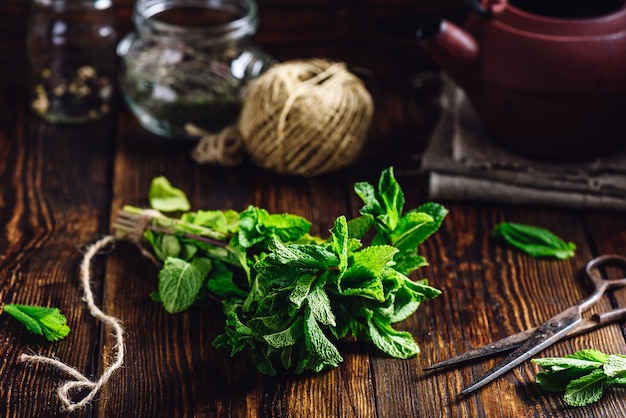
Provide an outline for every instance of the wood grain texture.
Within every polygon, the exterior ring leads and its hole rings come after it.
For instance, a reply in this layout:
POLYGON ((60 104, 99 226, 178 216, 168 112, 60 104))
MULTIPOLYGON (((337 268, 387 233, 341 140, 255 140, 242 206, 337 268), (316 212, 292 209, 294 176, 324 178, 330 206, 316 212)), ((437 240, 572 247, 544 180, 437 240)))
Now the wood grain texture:
MULTIPOLYGON (((24 351, 56 356, 92 378, 100 376, 113 352, 111 331, 100 327, 83 306, 77 271, 84 246, 109 233, 112 219, 124 203, 147 207, 147 189, 152 178, 161 174, 186 190, 195 209, 243 209, 252 203, 273 212, 292 212, 311 219, 314 233, 326 237, 337 215, 357 216, 361 203, 352 188, 356 181, 376 182, 380 171, 391 164, 406 194, 407 207, 416 207, 426 200, 425 177, 419 169, 419 158, 438 112, 432 101, 437 89, 412 90, 412 74, 432 69, 413 44, 413 26, 421 19, 440 13, 459 19, 465 7, 457 1, 367 0, 259 0, 262 24, 257 38, 278 57, 300 57, 324 53, 363 66, 373 71, 376 112, 367 144, 355 165, 317 178, 286 177, 260 170, 248 162, 237 169, 197 165, 188 154, 194 144, 160 140, 143 130, 123 106, 114 118, 96 124, 70 127, 49 125, 29 115, 23 80, 24 63, 19 56, 23 40, 18 27, 26 18, 27 0, 0 1, 0 59, 0 75, 13 74, 0 83, 0 274, 0 302, 57 305, 67 316, 73 331, 67 339, 53 344, 27 332, 9 316, 0 314, 0 417, 64 416, 54 390, 68 378, 48 367, 24 365, 18 358, 24 351)), ((496 362, 496 358, 437 373, 423 370, 425 366, 540 323, 584 297, 590 289, 580 272, 593 255, 626 251, 626 218, 622 213, 583 211, 489 204, 442 202, 451 210, 440 231, 419 249, 431 263, 414 274, 415 279, 425 277, 444 294, 424 304, 416 314, 396 327, 411 332, 422 349, 420 356, 407 360, 389 359, 370 345, 348 339, 339 343, 344 362, 336 369, 320 374, 265 376, 257 372, 246 352, 231 358, 225 350, 213 348, 213 339, 223 331, 224 318, 219 308, 197 309, 171 316, 148 296, 156 289, 158 271, 133 244, 122 242, 94 259, 92 283, 98 303, 106 313, 119 317, 126 330, 126 360, 90 406, 71 416, 86 417, 408 417, 602 417, 626 415, 622 389, 610 389, 599 403, 583 408, 568 408, 561 395, 543 392, 534 381, 538 368, 527 362, 471 396, 460 400, 456 394, 496 362), (564 261, 533 259, 489 235, 492 228, 501 221, 516 221, 546 227, 578 246, 575 258, 564 261)), ((623 326, 613 325, 547 348, 540 356, 561 356, 586 347, 614 353, 626 353, 623 326)), ((594 310, 626 306, 626 289, 603 298, 594 310)), ((118 0, 118 15, 128 28, 132 0, 118 0)))

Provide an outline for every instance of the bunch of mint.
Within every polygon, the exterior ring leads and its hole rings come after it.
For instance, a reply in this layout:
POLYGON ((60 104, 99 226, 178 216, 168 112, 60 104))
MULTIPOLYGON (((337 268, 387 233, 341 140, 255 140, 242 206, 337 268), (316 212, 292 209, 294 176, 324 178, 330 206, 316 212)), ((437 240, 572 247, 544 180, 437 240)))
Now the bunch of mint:
MULTIPOLYGON (((359 340, 370 341, 384 353, 397 358, 410 358, 420 351, 410 332, 394 330, 393 325, 413 314, 423 301, 437 297, 441 292, 429 286, 426 279, 411 280, 408 275, 428 262, 417 250, 418 246, 439 228, 447 213, 444 207, 436 203, 428 203, 404 213, 404 194, 394 176, 392 167, 382 171, 377 187, 364 181, 355 185, 355 191, 364 203, 359 216, 350 220, 340 215, 335 221, 328 239, 309 235, 311 223, 302 217, 291 214, 270 214, 266 210, 252 206, 241 212, 216 210, 189 212, 187 197, 162 177, 153 180, 149 195, 153 209, 184 211, 178 218, 158 216, 151 219, 153 228, 147 228, 143 235, 163 264, 160 271, 158 292, 153 295, 171 313, 181 312, 192 306, 215 300, 222 302, 226 320, 225 332, 216 338, 213 345, 230 350, 232 356, 249 348, 255 366, 264 374, 275 375, 281 368, 298 374, 309 369, 316 372, 335 367, 343 360, 335 343, 350 334, 359 340)), ((142 209, 125 206, 125 211, 141 214, 142 209)))
POLYGON ((585 406, 599 401, 606 389, 611 386, 626 386, 626 356, 618 354, 606 354, 600 351, 592 349, 587 349, 562 357, 533 359, 532 362, 541 366, 545 370, 537 374, 537 382, 544 390, 552 392, 564 392, 564 401, 571 406, 585 406))

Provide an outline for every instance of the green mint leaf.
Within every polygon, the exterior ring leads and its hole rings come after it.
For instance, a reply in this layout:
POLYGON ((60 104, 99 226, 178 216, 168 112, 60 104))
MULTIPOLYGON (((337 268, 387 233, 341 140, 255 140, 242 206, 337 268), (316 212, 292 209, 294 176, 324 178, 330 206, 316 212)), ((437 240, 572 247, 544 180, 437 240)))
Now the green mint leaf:
POLYGON ((252 353, 252 361, 256 368, 262 373, 271 376, 277 376, 277 371, 274 365, 270 356, 261 346, 256 345, 251 347, 252 353))
POLYGON ((396 227, 402 213, 405 201, 403 192, 400 186, 394 177, 393 168, 391 167, 384 170, 381 174, 378 185, 378 194, 383 202, 383 206, 386 211, 386 223, 390 230, 394 230, 396 227))
POLYGON ((608 357, 607 355, 596 350, 582 350, 564 357, 554 357, 531 359, 532 362, 542 367, 545 371, 537 374, 536 379, 538 384, 546 391, 554 392, 565 391, 568 384, 572 381, 587 375, 601 368, 608 357))
POLYGON ((536 375, 536 381, 541 387, 543 389, 549 392, 561 392, 566 390, 568 384, 572 381, 578 379, 591 373, 598 369, 596 367, 578 368, 574 367, 572 368, 560 369, 554 368, 549 371, 541 372, 536 375))
POLYGON ((600 400, 607 385, 607 377, 603 370, 596 370, 591 373, 570 382, 567 386, 564 397, 565 402, 571 406, 585 406, 591 404, 600 400))
POLYGON ((366 214, 352 219, 347 222, 348 230, 348 234, 350 238, 358 239, 359 240, 365 236, 370 229, 374 223, 374 218, 371 214, 366 214))
POLYGON ((163 212, 188 211, 190 210, 190 204, 185 193, 181 190, 171 185, 167 178, 160 176, 153 179, 150 185, 148 197, 149 197, 150 206, 154 209, 163 212))
POLYGON ((176 236, 165 234, 158 234, 151 230, 147 230, 144 234, 144 238, 151 244, 155 255, 159 260, 163 261, 169 257, 177 257, 181 254, 182 248, 181 244, 176 236))
POLYGON ((312 274, 304 274, 298 278, 289 296, 289 300, 294 304, 297 309, 301 308, 303 302, 305 301, 311 290, 311 287, 317 278, 317 276, 312 274))
POLYGON ((319 286, 313 289, 307 296, 308 305, 316 321, 324 325, 335 326, 336 324, 336 320, 331 308, 331 304, 327 293, 319 286))
POLYGON ((181 217, 181 221, 188 223, 201 226, 221 233, 225 235, 236 233, 239 227, 239 213, 233 210, 222 211, 220 210, 203 210, 195 212, 186 212, 181 217))
POLYGON ((388 233, 395 229, 400 219, 405 201, 403 192, 396 180, 393 173, 393 168, 389 167, 382 172, 379 179, 378 188, 366 182, 360 182, 355 184, 355 191, 365 204, 360 212, 363 215, 371 215, 376 221, 377 228, 384 233, 388 233))
POLYGON ((398 253, 394 258, 395 264, 394 269, 395 269, 403 274, 408 275, 412 272, 420 268, 428 265, 428 262, 425 257, 418 255, 414 253, 398 253))
POLYGON ((349 266, 343 274, 340 279, 339 285, 341 294, 345 296, 358 296, 373 299, 383 303, 385 299, 382 277, 383 273, 393 262, 393 257, 398 251, 395 247, 389 246, 370 246, 353 254, 349 266))
POLYGON ((289 327, 279 332, 268 334, 263 337, 266 342, 271 346, 275 348, 284 348, 290 346, 295 345, 299 339, 303 337, 303 329, 304 329, 302 321, 299 319, 292 323, 289 327))
POLYGON ((609 355, 606 354, 598 350, 594 349, 584 349, 568 355, 565 357, 569 359, 574 359, 585 360, 591 362, 595 362, 599 366, 606 363, 609 359, 609 355))
POLYGON ((411 251, 416 249, 418 245, 424 241, 425 237, 430 234, 430 229, 425 226, 435 221, 429 214, 418 212, 409 212, 404 216, 402 217, 396 229, 393 230, 390 235, 390 244, 395 246, 401 251, 411 251))
POLYGON ((593 349, 579 351, 564 357, 533 359, 532 362, 541 366, 545 370, 537 374, 537 383, 545 390, 553 392, 565 391, 564 401, 571 406, 584 406, 598 401, 602 396, 605 389, 614 384, 619 385, 626 384, 624 373, 626 369, 626 357, 622 355, 609 355, 593 349))
POLYGON ((43 336, 50 341, 56 341, 62 339, 68 335, 70 331, 65 316, 61 314, 59 308, 52 308, 30 305, 8 304, 2 309, 7 313, 22 323, 27 329, 36 334, 43 336))
POLYGON ((166 259, 164 264, 159 273, 159 294, 162 300, 165 310, 170 313, 176 313, 184 311, 194 303, 199 293, 203 283, 211 267, 211 260, 203 258, 198 258, 190 262, 180 259, 171 257, 166 259))
POLYGON ((492 232, 493 236, 502 237, 511 245, 532 256, 537 257, 553 257, 559 259, 565 259, 573 257, 575 253, 576 247, 572 242, 566 242, 548 230, 539 227, 510 222, 504 222, 497 225, 492 232))
POLYGON ((284 244, 274 237, 270 241, 269 249, 273 252, 255 264, 254 268, 261 276, 278 285, 286 285, 296 280, 303 275, 308 274, 316 275, 332 267, 336 267, 339 262, 337 255, 327 250, 321 246, 313 244, 284 244))
POLYGON ((626 357, 622 355, 609 355, 605 363, 604 367, 604 371, 606 375, 612 378, 621 378, 626 377, 626 357))
POLYGON ((406 359, 417 355, 420 351, 419 347, 409 332, 395 330, 385 318, 379 314, 374 313, 368 323, 368 331, 371 339, 375 346, 385 353, 396 358, 406 359))
POLYGON ((290 214, 269 214, 266 210, 250 206, 240 214, 239 227, 239 243, 245 248, 249 248, 255 245, 266 243, 273 235, 283 242, 294 242, 306 235, 310 229, 311 223, 307 220, 299 216, 290 214))
POLYGON ((305 317, 304 328, 305 344, 309 354, 307 361, 307 368, 316 372, 329 368, 335 368, 343 359, 338 350, 326 336, 323 332, 310 309, 305 308, 305 317))
POLYGON ((566 357, 542 358, 533 359, 532 362, 549 371, 557 370, 570 369, 593 368, 597 368, 602 367, 603 363, 598 361, 574 357, 570 355, 566 357))
POLYGON ((253 337, 252 330, 241 322, 235 312, 230 312, 226 318, 225 332, 217 337, 212 344, 217 348, 230 348, 230 353, 231 357, 245 349, 245 348, 253 346, 253 337))
POLYGON ((406 213, 416 212, 428 214, 434 220, 431 222, 426 224, 420 228, 420 239, 416 246, 422 243, 440 228, 445 218, 449 212, 443 205, 433 202, 428 202, 406 213))
POLYGON ((348 225, 344 216, 341 216, 337 218, 331 231, 331 247, 334 253, 338 256, 339 260, 338 269, 343 272, 346 268, 348 263, 348 244, 349 240, 348 231, 348 225))
POLYGON ((235 298, 243 299, 247 296, 247 292, 238 287, 233 281, 233 272, 226 267, 220 260, 212 260, 212 267, 208 275, 208 279, 206 283, 206 287, 212 294, 221 299, 225 300, 235 298))
POLYGON ((385 288, 389 294, 387 300, 389 304, 388 317, 391 323, 399 322, 407 318, 415 312, 423 301, 429 299, 433 299, 441 294, 441 291, 428 285, 428 279, 423 279, 418 281, 414 281, 394 269, 390 269, 385 272, 384 283, 385 288))

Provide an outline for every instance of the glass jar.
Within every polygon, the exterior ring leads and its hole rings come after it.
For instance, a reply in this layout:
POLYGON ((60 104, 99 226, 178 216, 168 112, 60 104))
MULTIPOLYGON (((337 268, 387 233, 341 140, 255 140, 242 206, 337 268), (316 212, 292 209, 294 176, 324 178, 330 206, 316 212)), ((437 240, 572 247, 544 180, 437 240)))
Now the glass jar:
POLYGON ((117 68, 115 50, 117 40, 116 21, 112 0, 33 0, 27 36, 27 47, 31 71, 30 78, 31 107, 35 114, 52 123, 81 123, 100 119, 111 113, 114 97, 114 84, 117 68))
POLYGON ((251 38, 258 26, 257 4, 252 0, 138 0, 135 6, 133 17, 136 32, 130 34, 118 44, 118 55, 123 58, 120 83, 124 98, 142 126, 153 133, 167 137, 190 138, 185 129, 187 123, 208 131, 218 131, 237 120, 242 105, 245 85, 270 65, 270 57, 257 47, 251 38))

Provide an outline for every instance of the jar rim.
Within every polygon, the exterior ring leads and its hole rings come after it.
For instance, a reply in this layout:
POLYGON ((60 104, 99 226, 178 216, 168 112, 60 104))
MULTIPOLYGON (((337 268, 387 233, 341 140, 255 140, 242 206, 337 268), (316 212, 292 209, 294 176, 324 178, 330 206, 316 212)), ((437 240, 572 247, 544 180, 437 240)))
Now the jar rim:
POLYGON ((91 9, 102 10, 112 9, 113 5, 113 0, 86 0, 69 2, 65 0, 34 0, 35 5, 50 7, 59 12, 83 9, 87 7, 91 9))
POLYGON ((135 24, 140 31, 143 26, 162 36, 191 36, 206 44, 214 44, 239 39, 255 33, 258 25, 257 6, 255 0, 138 0, 135 5, 134 16, 135 24), (200 26, 181 25, 167 22, 154 18, 158 14, 168 10, 186 7, 195 7, 232 12, 236 18, 225 23, 200 26))

